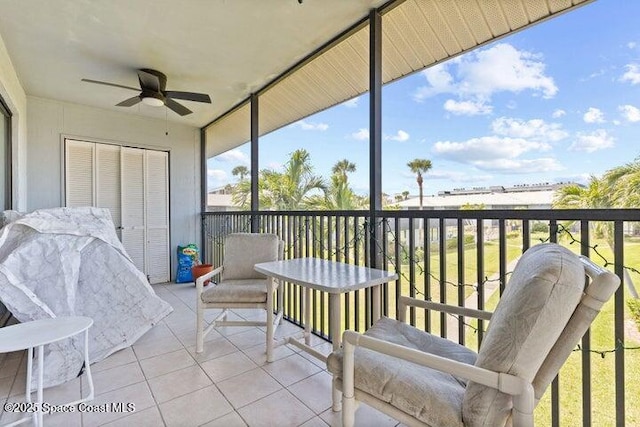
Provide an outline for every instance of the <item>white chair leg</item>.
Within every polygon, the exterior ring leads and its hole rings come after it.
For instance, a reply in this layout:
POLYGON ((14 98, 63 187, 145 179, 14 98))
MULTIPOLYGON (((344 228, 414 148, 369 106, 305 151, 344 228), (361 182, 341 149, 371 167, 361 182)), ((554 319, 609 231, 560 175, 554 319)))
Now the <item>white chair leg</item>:
POLYGON ((202 305, 201 301, 198 300, 197 305, 197 322, 196 329, 197 327, 196 338, 196 353, 200 353, 203 351, 204 333, 204 309, 202 305))

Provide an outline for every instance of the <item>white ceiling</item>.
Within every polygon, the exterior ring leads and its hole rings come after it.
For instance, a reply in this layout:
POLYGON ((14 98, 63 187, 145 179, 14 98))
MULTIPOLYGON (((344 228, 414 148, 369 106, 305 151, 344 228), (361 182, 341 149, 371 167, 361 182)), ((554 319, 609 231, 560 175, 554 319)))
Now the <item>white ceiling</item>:
POLYGON ((136 68, 152 68, 167 74, 167 90, 209 93, 214 103, 210 105, 187 101, 179 101, 194 113, 181 117, 169 110, 168 120, 201 127, 223 113, 332 38, 368 14, 369 10, 383 4, 388 0, 304 0, 302 4, 295 0, 25 0, 14 1, 3 0, 0 4, 0 32, 22 85, 27 95, 59 100, 165 119, 166 109, 139 104, 132 107, 114 107, 119 102, 136 94, 130 90, 82 82, 82 78, 105 81, 138 88, 136 68))

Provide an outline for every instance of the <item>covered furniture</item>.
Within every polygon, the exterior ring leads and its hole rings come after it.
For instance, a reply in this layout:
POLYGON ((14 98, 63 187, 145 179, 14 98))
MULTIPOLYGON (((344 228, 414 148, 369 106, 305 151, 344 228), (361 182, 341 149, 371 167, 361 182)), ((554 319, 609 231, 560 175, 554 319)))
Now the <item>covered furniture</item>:
MULTIPOLYGON (((36 320, 67 316, 85 316, 93 319, 93 325, 89 330, 89 358, 91 363, 95 363, 118 351, 131 345, 172 311, 172 307, 156 295, 144 274, 137 269, 118 237, 108 208, 82 207, 75 208, 65 207, 37 210, 27 214, 5 212, 3 216, 7 223, 0 231, 0 300, 18 321, 25 323, 36 320)), ((72 339, 50 343, 44 347, 44 387, 55 386, 76 377, 84 362, 84 355, 72 339)), ((35 364, 35 375, 38 370, 35 364)))
POLYGON ((197 329, 196 352, 203 352, 204 338, 215 326, 266 326, 267 361, 273 361, 273 345, 275 330, 274 324, 280 324, 282 317, 282 292, 279 293, 277 308, 278 314, 274 318, 274 293, 280 285, 277 281, 271 281, 265 276, 254 269, 255 264, 282 259, 284 245, 275 234, 235 233, 225 237, 224 248, 223 265, 196 279, 197 297, 197 329), (228 309, 254 309, 261 308, 266 310, 266 321, 227 320, 228 309), (205 309, 222 309, 222 311, 205 330, 204 326, 204 313, 205 309), (213 282, 205 289, 204 282, 217 276, 221 277, 217 283, 213 282))
POLYGON ((400 321, 384 318, 375 323, 364 335, 345 330, 343 337, 344 348, 329 355, 328 368, 334 375, 334 387, 343 392, 342 405, 344 427, 353 426, 356 401, 363 401, 408 425, 435 426, 533 426, 533 409, 546 389, 604 304, 618 288, 620 281, 616 275, 601 268, 585 257, 578 256, 554 243, 535 245, 526 251, 518 262, 494 313, 400 297, 400 321), (408 305, 488 320, 489 326, 478 354, 456 343, 419 330, 404 323, 408 305))

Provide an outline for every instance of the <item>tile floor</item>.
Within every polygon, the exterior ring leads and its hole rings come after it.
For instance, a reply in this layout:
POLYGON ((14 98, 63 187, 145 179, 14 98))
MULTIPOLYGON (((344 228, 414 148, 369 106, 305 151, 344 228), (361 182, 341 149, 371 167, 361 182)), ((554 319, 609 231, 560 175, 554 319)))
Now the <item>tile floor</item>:
MULTIPOLYGON (((293 426, 316 427, 341 425, 340 414, 331 411, 331 378, 322 362, 292 346, 281 346, 276 349, 274 362, 266 364, 264 328, 248 327, 233 327, 219 328, 207 335, 203 354, 195 354, 195 288, 192 284, 169 284, 154 285, 155 292, 174 307, 173 312, 130 347, 116 353, 92 366, 96 395, 93 404, 121 402, 135 404, 135 412, 110 412, 53 414, 45 415, 44 422, 47 426, 223 426, 293 426)), ((26 351, 0 355, 0 403, 22 401, 24 396, 26 369, 26 351)), ((83 377, 44 391, 45 401, 54 404, 79 399, 87 386, 83 377)), ((356 426, 396 426, 398 422, 363 404, 356 414, 356 426)), ((277 332, 279 337, 300 331, 294 324, 284 322, 277 332)), ((264 315, 258 310, 237 310, 236 316, 254 319, 264 315)), ((331 345, 314 336, 313 344, 325 355, 331 350, 331 345)), ((0 426, 14 421, 20 414, 0 412, 0 426)), ((210 322, 217 313, 209 309, 206 317, 210 322)))

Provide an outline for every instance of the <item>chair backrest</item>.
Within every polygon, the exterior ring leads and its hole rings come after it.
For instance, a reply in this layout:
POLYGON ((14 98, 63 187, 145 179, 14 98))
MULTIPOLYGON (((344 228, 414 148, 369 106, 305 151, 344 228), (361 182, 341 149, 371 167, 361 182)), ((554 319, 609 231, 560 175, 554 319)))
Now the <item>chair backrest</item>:
POLYGON ((265 276, 255 271, 254 265, 263 262, 276 261, 282 258, 283 246, 277 235, 264 233, 234 233, 227 236, 225 240, 224 253, 224 267, 221 280, 249 279, 264 279, 265 276))
MULTIPOLYGON (((548 243, 531 247, 522 255, 515 268, 493 315, 478 355, 476 365, 493 371, 512 374, 532 382, 563 332, 582 298, 585 282, 585 268, 579 257, 567 249, 556 244, 548 243)), ((463 421, 470 426, 504 426, 509 417, 513 406, 511 396, 488 387, 469 381, 463 400, 463 421)))
POLYGON ((604 304, 613 296, 620 284, 620 278, 611 272, 595 264, 588 257, 580 256, 580 260, 584 265, 587 275, 590 280, 580 302, 569 321, 539 370, 533 382, 536 400, 540 400, 548 386, 552 381, 579 341, 586 332, 604 304))

